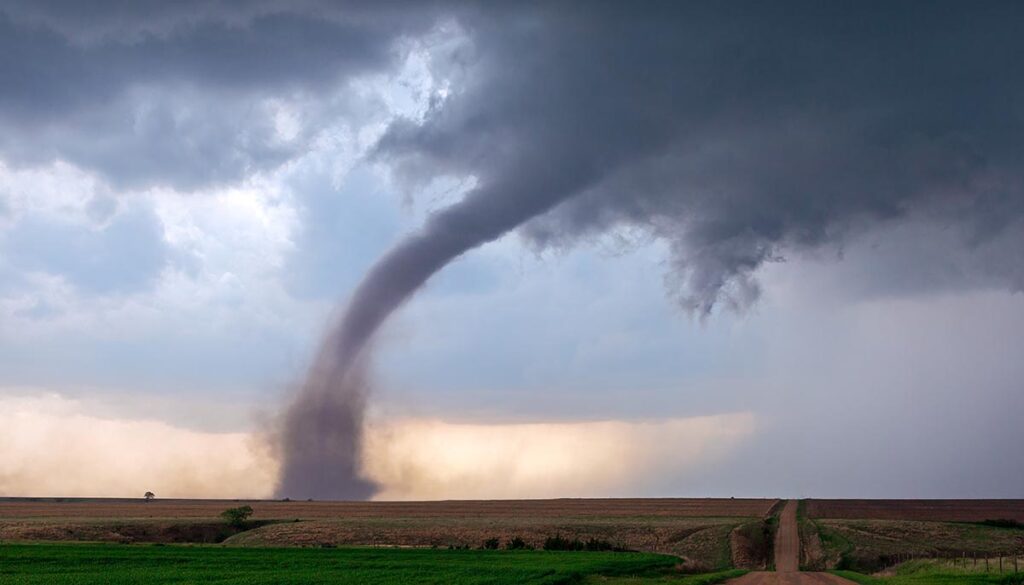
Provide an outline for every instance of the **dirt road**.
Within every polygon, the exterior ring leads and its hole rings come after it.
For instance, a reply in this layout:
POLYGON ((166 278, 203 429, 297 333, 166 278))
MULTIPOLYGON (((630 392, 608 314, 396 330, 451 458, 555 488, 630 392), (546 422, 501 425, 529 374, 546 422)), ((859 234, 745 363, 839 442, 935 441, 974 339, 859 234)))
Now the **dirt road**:
POLYGON ((774 547, 776 572, 762 572, 752 573, 729 583, 733 585, 812 585, 816 584, 833 585, 855 585, 851 582, 826 573, 813 573, 799 572, 800 545, 797 518, 798 501, 788 500, 780 515, 780 523, 776 535, 774 547))
POLYGON ((760 572, 749 574, 739 579, 730 581, 730 585, 855 585, 854 583, 827 573, 809 573, 805 572, 783 573, 760 572))

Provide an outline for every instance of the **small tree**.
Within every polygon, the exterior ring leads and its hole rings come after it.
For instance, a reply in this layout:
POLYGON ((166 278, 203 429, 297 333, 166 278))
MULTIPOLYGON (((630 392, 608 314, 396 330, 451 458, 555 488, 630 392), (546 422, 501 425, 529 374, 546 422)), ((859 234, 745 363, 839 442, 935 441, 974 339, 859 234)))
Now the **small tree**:
POLYGON ((243 528, 246 520, 254 513, 252 507, 248 505, 234 508, 230 508, 222 512, 220 516, 230 525, 237 528, 243 528))
POLYGON ((532 548, 519 536, 515 536, 506 543, 506 550, 524 550, 532 548))
POLYGON ((144 498, 147 502, 154 499, 155 495, 152 491, 148 491, 144 493, 144 498))

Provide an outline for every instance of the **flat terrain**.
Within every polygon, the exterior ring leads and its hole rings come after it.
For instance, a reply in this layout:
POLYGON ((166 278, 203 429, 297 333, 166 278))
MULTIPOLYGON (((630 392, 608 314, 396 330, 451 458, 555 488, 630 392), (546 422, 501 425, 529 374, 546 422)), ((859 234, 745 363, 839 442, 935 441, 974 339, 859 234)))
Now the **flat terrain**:
POLYGON ((795 501, 724 499, 589 499, 413 502, 302 502, 282 501, 0 498, 0 583, 224 583, 522 583, 644 584, 706 585, 733 578, 736 585, 803 585, 816 584, 929 585, 940 583, 1024 585, 1024 577, 994 574, 1000 556, 1008 573, 1016 556, 1024 568, 1024 528, 1016 523, 1024 507, 1021 500, 973 501, 813 500, 795 501), (638 551, 633 553, 508 550, 481 550, 487 540, 504 548, 513 540, 540 550, 552 536, 638 551), (249 504, 256 514, 243 527, 231 527, 218 516, 223 510, 249 504), (842 570, 835 573, 797 571, 799 566, 842 570), (220 543, 216 546, 177 546, 173 543, 220 543), (762 571, 744 575, 733 566, 762 571), (291 573, 277 575, 275 567, 290 568, 291 573), (989 557, 990 573, 983 572, 984 559, 989 557), (774 557, 775 571, 763 571, 774 557))
POLYGON ((325 546, 378 545, 419 547, 481 547, 486 540, 496 539, 503 544, 516 536, 535 548, 541 548, 547 538, 557 536, 584 541, 594 539, 631 550, 675 554, 691 570, 717 570, 732 566, 729 536, 737 526, 759 520, 770 512, 778 500, 706 499, 589 499, 414 502, 317 502, 186 500, 80 499, 0 499, 0 541, 102 541, 107 542, 220 543, 237 546, 325 546), (254 509, 252 529, 240 532, 227 530, 217 514, 227 508, 247 504, 254 509))
POLYGON ((876 572, 910 559, 965 557, 1024 557, 1024 525, 1017 524, 1024 516, 1024 500, 808 500, 803 503, 804 517, 801 528, 806 550, 814 553, 804 557, 804 564, 820 567, 852 569, 863 572, 876 572))
POLYGON ((818 519, 868 519, 891 520, 960 522, 981 522, 986 520, 1009 519, 1024 522, 1024 500, 827 500, 809 499, 804 501, 806 517, 818 519))
POLYGON ((298 548, 270 549, 148 545, 130 546, 94 544, 0 544, 0 581, 6 585, 100 585, 214 583, 218 585, 355 584, 443 583, 472 585, 534 584, 539 585, 577 582, 594 575, 657 575, 671 570, 677 559, 669 556, 635 553, 512 551, 461 551, 409 549, 308 549, 298 548))
POLYGON ((399 517, 406 518, 429 517, 571 517, 756 517, 765 515, 778 500, 772 499, 688 499, 680 498, 618 499, 482 500, 464 500, 417 502, 320 502, 310 501, 158 499, 148 502, 138 499, 93 498, 0 498, 0 519, 54 518, 69 519, 89 518, 118 519, 140 518, 215 519, 224 508, 246 504, 254 508, 254 519, 303 519, 399 517))

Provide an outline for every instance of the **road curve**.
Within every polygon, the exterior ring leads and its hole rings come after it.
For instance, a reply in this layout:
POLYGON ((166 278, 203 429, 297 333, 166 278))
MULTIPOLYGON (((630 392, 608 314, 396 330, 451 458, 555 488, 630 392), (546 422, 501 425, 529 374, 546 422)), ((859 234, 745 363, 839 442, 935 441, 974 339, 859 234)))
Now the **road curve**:
POLYGON ((808 573, 799 571, 800 546, 797 516, 798 501, 788 500, 780 515, 780 521, 774 542, 776 572, 755 572, 729 582, 732 585, 856 585, 849 581, 827 573, 808 573))

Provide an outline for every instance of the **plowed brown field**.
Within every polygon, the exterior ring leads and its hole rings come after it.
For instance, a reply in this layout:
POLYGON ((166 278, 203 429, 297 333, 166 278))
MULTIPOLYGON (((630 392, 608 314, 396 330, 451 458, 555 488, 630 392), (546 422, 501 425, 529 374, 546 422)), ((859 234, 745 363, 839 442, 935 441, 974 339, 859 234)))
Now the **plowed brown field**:
POLYGON ((806 501, 805 513, 809 518, 902 520, 976 522, 999 519, 1011 519, 1024 522, 1024 500, 819 500, 811 499, 806 501))
POLYGON ((583 499, 396 502, 321 502, 256 500, 157 500, 146 502, 140 499, 18 498, 0 498, 0 519, 56 518, 69 519, 117 519, 140 518, 169 519, 215 519, 225 508, 247 504, 254 508, 253 519, 408 518, 496 517, 500 518, 545 517, 553 519, 563 517, 759 517, 765 515, 777 501, 773 499, 583 499))
POLYGON ((635 550, 678 554, 692 570, 730 566, 729 534, 735 527, 767 515, 778 500, 756 499, 585 499, 406 502, 312 502, 201 500, 59 499, 0 499, 0 540, 76 540, 130 542, 221 542, 233 545, 369 545, 481 547, 485 540, 496 538, 503 544, 515 536, 538 548, 551 536, 584 541, 594 539, 635 550), (224 533, 218 514, 227 508, 246 504, 254 509, 253 519, 266 524, 234 535, 224 533))

